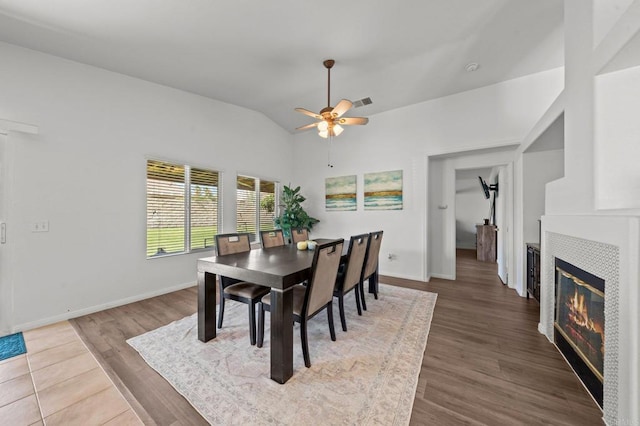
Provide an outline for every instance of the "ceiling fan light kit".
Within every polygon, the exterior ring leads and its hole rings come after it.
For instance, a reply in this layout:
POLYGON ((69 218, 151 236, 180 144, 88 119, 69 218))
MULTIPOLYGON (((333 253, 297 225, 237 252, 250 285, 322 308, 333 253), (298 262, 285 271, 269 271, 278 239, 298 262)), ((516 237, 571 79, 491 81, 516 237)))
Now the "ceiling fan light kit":
POLYGON ((317 119, 318 122, 305 125, 297 128, 296 130, 307 130, 315 127, 318 131, 318 135, 323 138, 327 138, 340 135, 344 129, 341 125, 364 125, 368 123, 368 118, 362 117, 343 117, 341 116, 353 107, 352 102, 346 99, 342 99, 335 107, 330 107, 330 71, 336 61, 332 59, 327 59, 323 63, 328 73, 327 107, 323 108, 319 113, 315 113, 309 110, 302 108, 294 108, 299 112, 317 119))

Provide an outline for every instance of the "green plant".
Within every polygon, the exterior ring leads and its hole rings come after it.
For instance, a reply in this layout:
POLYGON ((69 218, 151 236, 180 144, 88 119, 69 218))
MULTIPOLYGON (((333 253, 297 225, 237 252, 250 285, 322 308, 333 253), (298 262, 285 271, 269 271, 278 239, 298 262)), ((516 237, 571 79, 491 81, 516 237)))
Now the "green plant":
POLYGON ((269 213, 273 213, 275 210, 275 199, 274 194, 268 194, 262 198, 260 202, 260 208, 264 210, 269 213))
POLYGON ((300 194, 300 186, 293 189, 288 186, 284 186, 281 200, 281 204, 284 208, 282 215, 274 220, 275 226, 281 228, 288 237, 291 228, 303 228, 312 229, 313 225, 319 222, 319 220, 308 215, 301 204, 307 199, 300 194))

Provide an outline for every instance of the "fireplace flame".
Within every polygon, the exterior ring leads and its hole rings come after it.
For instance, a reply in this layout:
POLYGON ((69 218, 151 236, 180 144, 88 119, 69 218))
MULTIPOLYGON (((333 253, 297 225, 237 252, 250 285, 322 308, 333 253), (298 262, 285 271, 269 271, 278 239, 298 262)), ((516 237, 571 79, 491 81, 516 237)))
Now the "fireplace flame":
POLYGON ((573 296, 569 298, 569 306, 570 310, 569 317, 571 321, 578 325, 586 328, 591 331, 598 331, 595 326, 593 320, 589 318, 587 307, 585 303, 585 296, 578 293, 577 289, 576 289, 573 296))

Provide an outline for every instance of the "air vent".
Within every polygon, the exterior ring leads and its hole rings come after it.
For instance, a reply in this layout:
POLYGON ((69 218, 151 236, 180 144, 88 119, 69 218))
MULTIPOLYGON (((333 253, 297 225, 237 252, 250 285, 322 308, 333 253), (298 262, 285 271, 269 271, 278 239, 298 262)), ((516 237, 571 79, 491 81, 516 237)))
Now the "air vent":
POLYGON ((353 102, 353 107, 356 108, 372 104, 372 101, 370 97, 366 97, 366 98, 361 99, 353 102))

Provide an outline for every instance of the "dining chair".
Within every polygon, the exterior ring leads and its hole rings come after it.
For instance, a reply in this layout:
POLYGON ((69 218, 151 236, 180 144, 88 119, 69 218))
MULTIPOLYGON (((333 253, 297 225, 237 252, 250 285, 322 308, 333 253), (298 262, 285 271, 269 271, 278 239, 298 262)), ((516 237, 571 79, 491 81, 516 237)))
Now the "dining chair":
POLYGON ((260 236, 263 248, 269 248, 274 247, 286 245, 285 244, 283 233, 282 229, 274 229, 276 230, 260 231, 260 236))
POLYGON ((333 295, 338 298, 338 303, 342 328, 345 332, 347 331, 346 320, 344 310, 344 295, 354 289, 358 315, 362 315, 359 289, 362 282, 361 280, 369 238, 369 234, 354 235, 350 237, 348 251, 344 265, 338 273, 333 295))
MULTIPOLYGON (((249 321, 250 341, 251 345, 255 345, 256 341, 256 332, 255 311, 256 305, 264 295, 270 293, 270 288, 256 284, 228 277, 220 276, 219 281, 220 301, 218 321, 218 329, 222 328, 224 315, 225 301, 227 299, 247 304, 249 311, 249 321)), ((249 235, 248 233, 231 233, 227 234, 219 234, 215 236, 217 251, 218 256, 223 256, 247 252, 251 250, 249 235)))
MULTIPOLYGON (((333 291, 341 259, 344 240, 340 239, 318 245, 314 252, 309 282, 306 286, 296 285, 289 290, 293 292, 293 321, 300 323, 301 344, 306 368, 311 367, 308 343, 307 328, 307 321, 326 308, 330 334, 332 342, 336 340, 333 318, 332 304, 333 298, 333 291)), ((265 311, 270 311, 270 294, 266 294, 259 303, 257 347, 262 347, 264 338, 264 329, 265 311)))
POLYGON ((306 241, 309 239, 308 230, 307 228, 292 228, 291 230, 292 244, 296 244, 301 241, 306 241))
POLYGON ((369 234, 368 244, 365 265, 363 269, 360 287, 362 308, 367 311, 364 293, 364 284, 365 280, 369 280, 369 288, 373 290, 374 298, 378 300, 378 262, 380 249, 383 233, 383 231, 376 231, 369 234))

